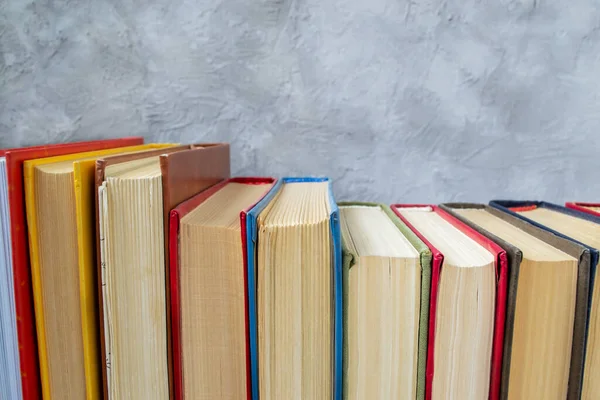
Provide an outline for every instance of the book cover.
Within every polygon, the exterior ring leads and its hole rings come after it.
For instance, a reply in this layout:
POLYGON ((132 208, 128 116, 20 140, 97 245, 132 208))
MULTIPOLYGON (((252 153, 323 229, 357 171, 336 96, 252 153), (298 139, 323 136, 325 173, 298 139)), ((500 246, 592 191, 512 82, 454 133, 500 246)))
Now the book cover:
MULTIPOLYGON (((169 259, 169 217, 170 211, 182 202, 220 182, 230 177, 230 146, 226 143, 206 144, 192 145, 191 149, 162 155, 160 157, 163 191, 163 220, 165 243, 166 298, 166 304, 170 304, 169 259)), ((174 396, 173 375, 173 355, 171 331, 169 328, 167 333, 168 345, 169 373, 169 383, 171 395, 174 396)), ((171 326, 170 308, 167 306, 167 326, 171 326)))
POLYGON ((19 340, 19 350, 23 399, 28 400, 38 400, 42 397, 39 369, 37 341, 34 318, 33 296, 29 264, 28 237, 25 212, 25 198, 23 182, 23 164, 25 160, 61 155, 79 152, 143 144, 143 137, 130 137, 127 138, 33 147, 7 150, 5 154, 6 160, 9 189, 9 199, 11 218, 11 241, 17 320, 17 328, 19 340))
MULTIPOLYGON (((276 180, 269 177, 245 177, 241 178, 232 178, 221 182, 173 208, 170 213, 169 230, 169 250, 170 264, 169 268, 171 292, 171 322, 173 351, 175 396, 178 400, 183 399, 181 348, 179 282, 178 274, 179 268, 179 232, 180 220, 227 184, 231 183, 260 184, 269 185, 265 192, 265 196, 271 189, 276 180)), ((248 303, 248 295, 247 276, 244 272, 245 285, 246 323, 247 348, 246 350, 247 370, 246 383, 248 396, 250 400, 252 391, 251 386, 250 361, 249 338, 248 303)), ((242 236, 242 244, 245 250, 246 217, 249 209, 240 211, 240 221, 242 236)))
MULTIPOLYGON (((470 227, 458 220, 436 206, 431 205, 395 204, 390 207, 401 220, 419 236, 430 248, 434 254, 439 252, 433 250, 431 244, 398 212, 398 208, 429 207, 447 221, 494 255, 497 281, 497 287, 494 322, 494 331, 492 349, 489 396, 490 400, 498 400, 500 392, 503 350, 503 343, 506 309, 506 301, 508 277, 507 257, 505 251, 499 246, 470 227)), ((430 308, 429 343, 433 344, 435 336, 436 307, 438 287, 443 258, 443 254, 440 258, 438 268, 432 274, 430 308)), ((435 368, 434 361, 435 348, 430 344, 428 351, 426 398, 431 399, 433 376, 435 368)))

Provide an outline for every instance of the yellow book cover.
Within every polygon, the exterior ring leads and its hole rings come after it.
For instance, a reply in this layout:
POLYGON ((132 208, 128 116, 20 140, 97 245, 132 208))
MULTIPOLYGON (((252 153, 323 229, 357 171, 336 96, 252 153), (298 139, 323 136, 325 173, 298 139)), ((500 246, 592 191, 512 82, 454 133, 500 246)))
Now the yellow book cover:
MULTIPOLYGON (((43 400, 63 398, 74 386, 75 380, 81 380, 81 373, 85 375, 85 394, 81 393, 88 400, 102 400, 101 368, 104 362, 100 359, 98 318, 96 286, 95 247, 94 167, 97 158, 125 153, 137 152, 176 146, 176 144, 148 144, 73 154, 26 161, 24 165, 25 196, 35 314, 43 400), (51 182, 58 191, 68 189, 56 194, 65 198, 53 203, 36 192, 36 169, 47 167, 52 163, 55 171, 73 171, 67 178, 71 180, 65 183, 56 178, 51 182), (41 247, 52 253, 53 242, 66 242, 71 239, 76 243, 77 251, 70 254, 56 254, 53 258, 68 267, 70 260, 77 264, 76 271, 62 271, 58 274, 49 275, 51 268, 41 265, 41 247), (61 309, 77 299, 68 296, 69 288, 60 289, 70 278, 78 282, 78 321, 60 321, 59 317, 47 322, 44 311, 49 306, 56 315, 60 315, 61 309), (49 322, 53 332, 68 326, 74 334, 81 334, 80 338, 81 348, 70 342, 68 337, 59 338, 57 348, 49 348, 47 342, 49 322), (49 359, 49 352, 83 363, 83 371, 54 370, 49 359), (76 223, 76 236, 53 232, 65 219, 76 223), (57 220, 51 220, 47 226, 39 227, 38 216, 40 212, 50 215, 56 214, 57 220), (62 295, 44 297, 44 283, 51 286, 48 290, 62 295), (73 208, 62 213, 48 208, 53 206, 73 208), (59 324, 59 329, 53 329, 59 324)), ((79 398, 78 391, 73 389, 72 394, 79 398)))

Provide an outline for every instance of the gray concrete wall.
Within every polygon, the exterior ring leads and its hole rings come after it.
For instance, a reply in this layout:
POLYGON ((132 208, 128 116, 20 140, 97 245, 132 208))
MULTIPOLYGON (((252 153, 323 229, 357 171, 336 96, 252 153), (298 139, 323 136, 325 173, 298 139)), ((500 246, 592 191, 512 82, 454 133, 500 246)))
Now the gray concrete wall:
POLYGON ((334 178, 337 198, 405 202, 486 201, 493 197, 596 200, 600 201, 599 167, 600 163, 600 6, 597 0, 367 0, 96 0, 46 1, 0 0, 0 145, 4 147, 127 135, 144 135, 148 141, 231 141, 233 171, 237 174, 285 175, 324 174, 334 178))

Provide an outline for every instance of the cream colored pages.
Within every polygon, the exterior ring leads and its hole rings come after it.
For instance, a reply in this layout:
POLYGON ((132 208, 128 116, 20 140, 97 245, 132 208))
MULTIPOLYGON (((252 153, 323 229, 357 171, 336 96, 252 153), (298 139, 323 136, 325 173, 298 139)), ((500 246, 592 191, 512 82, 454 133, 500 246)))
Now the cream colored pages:
MULTIPOLYGON (((592 301, 589 322, 582 393, 582 400, 588 400, 596 399, 600 389, 600 291, 600 283, 596 272, 592 294, 592 301)), ((595 249, 600 249, 600 224, 542 207, 518 213, 537 222, 585 244, 595 249)))
MULTIPOLYGON (((86 382, 94 382, 97 378, 92 371, 86 371, 86 351, 90 349, 89 336, 83 334, 86 319, 81 307, 81 296, 79 254, 77 217, 76 196, 79 182, 74 178, 74 162, 87 160, 94 157, 89 156, 77 158, 77 155, 47 159, 30 160, 25 163, 24 172, 27 197, 26 203, 30 245, 30 264, 35 297, 36 320, 39 346, 41 383, 44 397, 53 398, 83 398, 98 395, 92 388, 86 386, 86 382), (88 372, 94 376, 85 376, 88 372)), ((90 345, 95 347, 96 343, 90 345)))
POLYGON ((594 206, 583 206, 583 207, 588 209, 592 211, 599 212, 600 212, 600 207, 594 206))
MULTIPOLYGON (((101 278, 102 304, 104 312, 100 317, 104 319, 104 341, 106 357, 105 360, 101 360, 103 368, 110 370, 111 366, 110 364, 112 349, 112 343, 110 333, 112 329, 109 325, 113 319, 109 316, 108 301, 108 293, 106 285, 107 280, 106 275, 106 239, 107 219, 108 205, 105 193, 106 189, 106 181, 103 184, 98 187, 98 200, 99 206, 98 221, 99 233, 101 269, 101 278)), ((111 384, 110 374, 106 373, 106 385, 108 393, 110 394, 111 384)))
POLYGON ((419 255, 380 207, 354 206, 340 207, 342 235, 345 243, 358 258, 349 271, 348 284, 348 328, 348 370, 346 378, 348 388, 347 399, 393 399, 400 398, 413 399, 416 395, 417 362, 421 277, 419 255))
POLYGON ((107 362, 107 373, 110 384, 109 399, 157 400, 167 399, 169 395, 167 359, 167 340, 165 285, 164 245, 162 199, 162 184, 158 157, 107 166, 105 171, 104 214, 105 270, 105 318, 110 344, 110 352, 107 362))
POLYGON ((524 255, 519 271, 519 278, 516 300, 514 328, 512 342, 509 388, 509 399, 535 398, 552 399, 563 399, 567 396, 577 284, 577 260, 572 257, 483 209, 455 209, 454 211, 520 249, 524 255))
POLYGON ((587 245, 596 249, 600 249, 600 224, 580 218, 575 217, 564 213, 555 211, 545 208, 537 208, 533 210, 518 213, 552 229, 560 232, 587 245))
POLYGON ((180 321, 183 389, 185 399, 246 399, 246 346, 243 248, 241 237, 240 212, 257 202, 271 185, 229 183, 181 219, 180 226, 180 256, 179 277, 181 317, 180 321))
POLYGON ((52 164, 34 167, 35 194, 37 225, 37 244, 39 251, 38 257, 45 331, 50 392, 51 398, 86 398, 85 377, 79 291, 76 215, 72 169, 72 160, 62 169, 56 170, 52 164))
POLYGON ((279 194, 258 217, 257 298, 259 361, 259 388, 261 400, 298 399, 326 399, 332 396, 332 330, 333 326, 332 299, 332 242, 329 220, 330 212, 328 182, 284 183, 279 194))
POLYGON ((426 209, 398 208, 402 215, 438 249, 444 256, 438 291, 434 346, 434 372, 432 388, 432 399, 438 400, 488 399, 489 392, 496 289, 494 259, 493 255, 475 242, 436 213, 426 209))

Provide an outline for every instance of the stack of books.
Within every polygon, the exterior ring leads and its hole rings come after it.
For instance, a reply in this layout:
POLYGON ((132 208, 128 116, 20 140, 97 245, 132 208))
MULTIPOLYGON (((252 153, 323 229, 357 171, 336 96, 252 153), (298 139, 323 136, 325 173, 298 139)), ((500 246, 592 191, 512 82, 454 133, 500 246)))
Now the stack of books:
POLYGON ((489 205, 465 203, 387 205, 357 201, 336 203, 328 177, 231 177, 228 143, 144 144, 141 137, 119 139, 3 150, 0 158, 0 399, 32 400, 285 399, 597 399, 600 392, 600 284, 596 279, 600 239, 600 203, 567 203, 565 207, 541 201, 491 201, 489 205))

